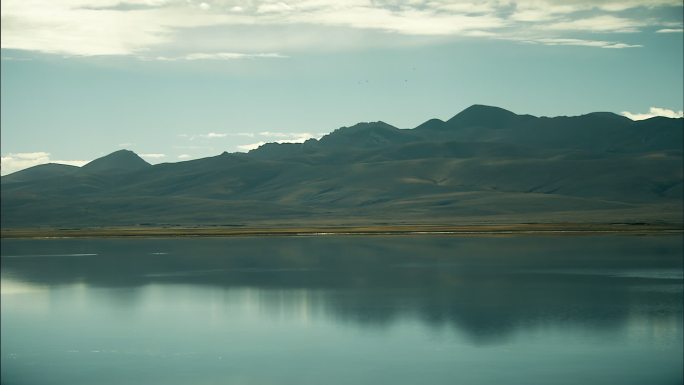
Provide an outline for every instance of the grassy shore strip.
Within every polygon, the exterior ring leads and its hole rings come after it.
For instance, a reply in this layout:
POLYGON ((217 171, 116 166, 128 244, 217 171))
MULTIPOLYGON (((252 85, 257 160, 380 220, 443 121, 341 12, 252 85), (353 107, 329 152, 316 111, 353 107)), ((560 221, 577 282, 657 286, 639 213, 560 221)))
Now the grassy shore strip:
POLYGON ((684 227, 680 224, 597 224, 556 223, 552 224, 488 224, 466 225, 394 225, 362 226, 330 226, 274 227, 127 227, 89 228, 48 228, 2 229, 0 233, 1 238, 65 238, 88 237, 185 237, 199 236, 208 237, 245 236, 284 236, 327 235, 427 235, 431 234, 456 235, 474 235, 577 234, 611 233, 618 234, 684 234, 684 227))

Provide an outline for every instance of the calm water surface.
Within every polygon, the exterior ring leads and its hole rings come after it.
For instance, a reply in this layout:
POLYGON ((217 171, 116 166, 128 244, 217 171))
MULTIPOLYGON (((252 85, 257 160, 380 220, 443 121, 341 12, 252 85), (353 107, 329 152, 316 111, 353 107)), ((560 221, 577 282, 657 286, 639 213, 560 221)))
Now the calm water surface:
POLYGON ((329 236, 254 238, 2 240, 1 376, 3 385, 36 384, 487 384, 682 384, 683 316, 682 238, 678 236, 475 237, 423 236, 387 237, 329 236))

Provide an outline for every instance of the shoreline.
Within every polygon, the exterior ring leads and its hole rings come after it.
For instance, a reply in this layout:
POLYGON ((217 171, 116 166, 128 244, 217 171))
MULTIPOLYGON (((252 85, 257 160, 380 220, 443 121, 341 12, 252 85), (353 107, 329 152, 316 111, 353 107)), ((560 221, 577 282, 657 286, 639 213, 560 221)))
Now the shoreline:
POLYGON ((628 235, 661 235, 684 234, 684 226, 680 224, 647 224, 611 223, 607 224, 589 223, 558 223, 538 224, 481 224, 459 225, 387 225, 341 226, 243 227, 104 227, 78 228, 46 228, 2 229, 0 233, 1 239, 69 238, 122 238, 167 237, 258 237, 281 236, 330 236, 377 235, 381 236, 434 235, 460 236, 561 235, 623 234, 628 235))

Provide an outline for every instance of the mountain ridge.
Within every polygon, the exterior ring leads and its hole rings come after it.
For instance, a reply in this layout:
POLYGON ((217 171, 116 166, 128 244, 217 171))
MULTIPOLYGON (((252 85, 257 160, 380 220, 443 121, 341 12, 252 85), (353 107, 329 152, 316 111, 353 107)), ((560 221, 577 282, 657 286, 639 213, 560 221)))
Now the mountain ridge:
MULTIPOLYGON (((382 121, 357 123, 351 126, 345 126, 338 128, 318 139, 311 138, 302 143, 285 143, 269 142, 255 149, 248 151, 247 154, 257 153, 265 147, 274 148, 278 146, 287 147, 292 144, 296 146, 318 142, 330 142, 330 137, 342 136, 352 132, 357 133, 361 132, 368 133, 367 129, 375 129, 379 128, 387 130, 410 132, 437 128, 457 122, 461 125, 471 120, 473 115, 479 116, 485 114, 492 114, 505 117, 504 121, 522 117, 527 119, 532 118, 541 120, 556 119, 580 119, 590 117, 595 117, 601 119, 611 119, 628 124, 639 125, 645 122, 663 122, 667 125, 674 121, 684 121, 684 118, 670 118, 658 116, 638 121, 633 121, 626 117, 610 112, 595 112, 574 116, 539 117, 527 114, 519 115, 505 109, 498 107, 478 104, 474 104, 455 115, 446 121, 436 118, 430 119, 411 129, 401 129, 382 121)), ((109 169, 120 169, 124 171, 152 166, 133 151, 126 149, 122 149, 93 160, 80 168, 85 170, 102 171, 109 169), (122 160, 126 163, 135 163, 131 165, 121 164, 122 160)), ((54 163, 50 163, 30 167, 2 176, 3 179, 15 174, 49 165, 57 165, 69 167, 79 167, 54 163)), ((489 123, 480 124, 480 126, 491 125, 492 120, 501 125, 500 119, 489 119, 489 123)), ((244 154, 240 152, 230 153, 225 151, 219 155, 236 154, 244 154)))
POLYGON ((190 161, 150 165, 128 149, 92 161, 90 166, 48 178, 32 176, 41 165, 2 177, 2 225, 12 227, 43 225, 95 226, 149 223, 188 224, 341 222, 350 223, 429 223, 557 221, 603 221, 682 222, 682 119, 657 118, 636 122, 615 114, 601 113, 552 118, 518 115, 497 107, 475 105, 446 121, 431 119, 412 129, 400 129, 381 121, 361 123, 336 130, 320 139, 300 143, 267 144, 247 153, 228 153, 190 161), (124 159, 121 168, 116 159, 124 159))

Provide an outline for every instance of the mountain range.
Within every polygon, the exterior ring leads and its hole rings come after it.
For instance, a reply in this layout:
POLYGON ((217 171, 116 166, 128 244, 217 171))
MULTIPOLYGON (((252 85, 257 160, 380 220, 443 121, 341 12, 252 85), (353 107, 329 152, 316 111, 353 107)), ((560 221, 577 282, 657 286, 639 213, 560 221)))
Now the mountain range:
POLYGON ((269 143, 247 153, 230 153, 189 161, 151 165, 129 150, 118 151, 79 167, 56 164, 39 165, 2 177, 2 227, 164 226, 173 225, 221 226, 284 225, 528 223, 571 222, 600 223, 683 223, 683 165, 682 161, 684 120, 659 117, 637 121, 611 113, 600 112, 571 117, 539 117, 518 114, 496 107, 473 105, 448 120, 431 119, 412 129, 400 129, 384 122, 368 122, 340 128, 318 140, 312 138, 303 143, 269 143))

